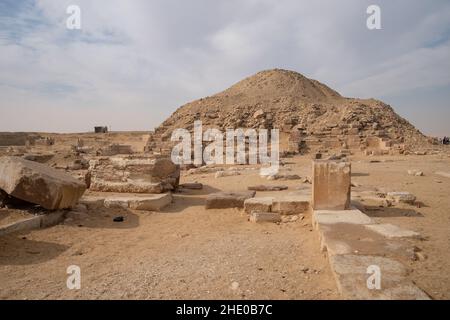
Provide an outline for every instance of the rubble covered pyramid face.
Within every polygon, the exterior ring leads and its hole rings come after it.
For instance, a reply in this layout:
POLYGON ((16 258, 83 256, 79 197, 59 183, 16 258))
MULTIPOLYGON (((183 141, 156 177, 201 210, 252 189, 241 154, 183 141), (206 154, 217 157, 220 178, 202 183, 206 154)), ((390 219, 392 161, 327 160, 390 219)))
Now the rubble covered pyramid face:
POLYGON ((204 128, 216 128, 222 130, 229 128, 280 129, 280 147, 282 151, 314 151, 321 148, 331 149, 372 150, 380 152, 391 150, 403 151, 429 145, 429 139, 422 134, 407 121, 399 116, 389 105, 375 99, 366 99, 346 98, 318 81, 309 79, 298 73, 291 71, 277 69, 260 72, 237 83, 228 89, 218 94, 191 102, 179 108, 151 135, 147 144, 147 151, 171 150, 170 136, 177 127, 192 130, 195 120, 201 120, 204 128))

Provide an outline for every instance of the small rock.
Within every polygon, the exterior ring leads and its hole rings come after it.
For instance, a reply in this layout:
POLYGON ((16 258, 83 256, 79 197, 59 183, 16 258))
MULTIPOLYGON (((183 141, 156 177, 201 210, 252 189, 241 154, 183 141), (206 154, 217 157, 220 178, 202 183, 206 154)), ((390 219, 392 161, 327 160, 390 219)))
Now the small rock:
POLYGON ((312 184, 312 179, 310 177, 306 177, 301 181, 304 183, 308 184, 312 184))
POLYGON ((219 178, 232 176, 236 176, 240 175, 240 172, 235 170, 229 170, 225 171, 217 171, 215 174, 215 178, 219 178))
POLYGON ((424 176, 424 173, 422 171, 414 170, 408 170, 408 174, 414 176, 424 176))
POLYGON ((391 192, 387 193, 387 199, 398 203, 403 203, 414 204, 416 199, 416 197, 412 194, 408 192, 391 192))
POLYGON ((239 289, 239 283, 235 281, 233 283, 232 281, 231 288, 233 291, 234 291, 238 289, 239 289))
POLYGON ((123 222, 124 221, 124 217, 123 216, 120 216, 116 217, 112 220, 115 222, 123 222))
POLYGON ((301 266, 299 267, 301 272, 305 273, 309 271, 309 268, 305 266, 301 266))
POLYGON ((418 261, 423 261, 427 259, 426 253, 425 255, 423 252, 416 252, 414 253, 415 259, 413 260, 418 261))

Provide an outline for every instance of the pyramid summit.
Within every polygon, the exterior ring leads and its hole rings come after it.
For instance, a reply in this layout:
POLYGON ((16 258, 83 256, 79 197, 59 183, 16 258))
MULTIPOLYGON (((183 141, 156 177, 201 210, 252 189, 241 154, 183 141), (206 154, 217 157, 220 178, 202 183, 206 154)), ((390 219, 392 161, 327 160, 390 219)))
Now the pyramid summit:
POLYGON ((217 94, 188 103, 179 108, 155 130, 148 141, 146 150, 156 152, 168 151, 171 147, 170 138, 174 129, 181 128, 192 130, 195 120, 201 120, 204 127, 225 130, 231 128, 280 129, 280 149, 287 152, 300 153, 323 151, 335 149, 379 153, 400 152, 428 145, 430 139, 425 136, 406 120, 396 114, 392 107, 378 100, 368 99, 347 98, 320 82, 306 77, 297 72, 279 69, 273 69, 259 72, 238 82, 229 88, 217 94))

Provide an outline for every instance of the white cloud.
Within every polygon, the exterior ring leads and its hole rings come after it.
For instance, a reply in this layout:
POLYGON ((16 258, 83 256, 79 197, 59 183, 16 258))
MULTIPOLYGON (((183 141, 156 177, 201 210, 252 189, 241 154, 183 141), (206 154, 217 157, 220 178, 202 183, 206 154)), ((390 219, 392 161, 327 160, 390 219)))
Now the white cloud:
MULTIPOLYGON (((26 0, 15 15, 8 18, 0 30, 0 93, 2 100, 0 107, 0 130, 88 130, 94 124, 109 124, 118 129, 152 129, 180 105, 188 101, 218 92, 244 77, 266 68, 281 67, 298 71, 334 87, 346 95, 376 97, 389 94, 406 94, 415 88, 450 86, 449 43, 450 4, 444 0, 435 0, 433 4, 420 1, 381 1, 383 31, 368 31, 365 23, 367 6, 372 3, 366 0, 336 1, 332 0, 306 1, 237 0, 223 1, 196 0, 188 1, 164 0, 145 1, 97 0, 76 0, 82 11, 82 32, 70 31, 65 28, 66 8, 73 0, 26 0), (52 121, 35 121, 44 115, 51 116, 52 121)), ((9 12, 0 12, 5 17, 9 12)))

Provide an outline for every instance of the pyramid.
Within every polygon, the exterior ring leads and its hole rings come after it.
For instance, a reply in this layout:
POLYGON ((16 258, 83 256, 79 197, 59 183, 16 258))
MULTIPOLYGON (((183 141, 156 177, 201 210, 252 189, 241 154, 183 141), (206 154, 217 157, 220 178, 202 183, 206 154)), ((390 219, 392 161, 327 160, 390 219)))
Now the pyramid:
POLYGON ((173 131, 179 127, 193 131, 194 121, 201 120, 204 128, 216 128, 223 131, 229 128, 280 129, 280 149, 285 152, 298 153, 318 152, 332 150, 345 150, 378 153, 403 153, 407 150, 411 150, 430 145, 430 140, 406 120, 396 114, 392 107, 378 100, 368 99, 347 98, 323 84, 293 71, 274 69, 260 72, 239 82, 222 92, 186 104, 180 107, 154 131, 147 144, 146 151, 153 152, 170 152, 171 145, 170 138, 173 131))

